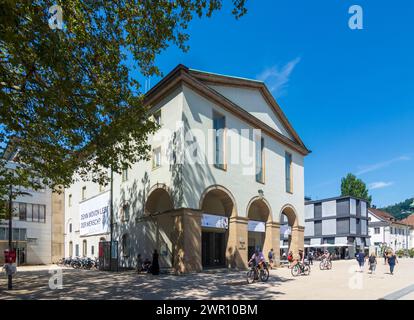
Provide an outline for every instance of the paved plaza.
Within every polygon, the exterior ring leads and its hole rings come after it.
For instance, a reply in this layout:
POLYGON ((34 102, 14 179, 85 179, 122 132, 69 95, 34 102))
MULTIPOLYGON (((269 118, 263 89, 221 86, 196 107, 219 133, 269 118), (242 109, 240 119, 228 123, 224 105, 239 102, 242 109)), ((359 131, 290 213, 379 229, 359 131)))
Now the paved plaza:
POLYGON ((339 300, 355 299, 359 300, 376 299, 407 300, 414 299, 414 259, 400 259, 400 263, 396 267, 395 274, 391 275, 381 259, 375 275, 368 274, 367 265, 363 273, 357 272, 356 261, 333 261, 333 270, 327 271, 319 271, 318 262, 314 264, 311 275, 294 278, 288 268, 272 269, 268 283, 246 284, 245 272, 215 271, 181 276, 167 275, 154 276, 145 274, 138 275, 131 271, 112 273, 96 271, 78 270, 66 268, 62 269, 63 288, 54 290, 49 289, 50 276, 49 269, 57 266, 21 267, 14 279, 14 291, 6 291, 7 283, 4 272, 0 280, 0 299, 144 299, 223 299, 248 300, 252 299, 281 300, 328 300, 332 299, 339 300))

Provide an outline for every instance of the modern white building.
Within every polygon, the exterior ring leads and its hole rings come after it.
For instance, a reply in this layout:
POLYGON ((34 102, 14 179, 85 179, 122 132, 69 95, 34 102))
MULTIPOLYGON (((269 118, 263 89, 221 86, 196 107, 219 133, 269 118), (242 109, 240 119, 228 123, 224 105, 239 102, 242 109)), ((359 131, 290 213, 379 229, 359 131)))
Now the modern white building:
POLYGON ((370 208, 368 212, 370 220, 369 225, 369 232, 372 240, 371 242, 374 247, 376 252, 380 253, 383 248, 390 248, 395 251, 403 249, 411 249, 413 246, 412 238, 413 232, 413 228, 409 224, 398 221, 391 215, 386 212, 374 208, 370 208))
MULTIPOLYGON (((118 241, 119 262, 121 267, 134 267, 138 253, 150 259, 154 248, 160 253, 160 268, 172 268, 178 272, 198 271, 204 268, 217 267, 245 268, 249 254, 258 247, 266 252, 272 248, 278 254, 280 247, 280 223, 282 214, 286 215, 291 229, 291 235, 288 246, 295 252, 303 248, 304 220, 304 158, 309 152, 266 87, 262 82, 192 70, 180 64, 146 94, 145 103, 150 106, 155 121, 161 125, 161 129, 148 139, 152 150, 151 161, 135 163, 122 173, 113 175, 113 239, 118 241)), ((110 221, 111 195, 110 186, 104 187, 88 182, 78 181, 65 191, 65 255, 98 256, 99 240, 110 240, 111 225, 110 221)))
MULTIPOLYGON (((28 194, 18 196, 12 203, 13 212, 12 227, 12 239, 13 247, 16 251, 18 265, 27 264, 34 265, 45 264, 49 264, 56 261, 63 256, 63 194, 59 195, 47 188, 35 191, 19 188, 19 190, 28 194)), ((5 262, 3 252, 9 248, 9 220, 0 220, 0 264, 5 262)), ((12 150, 6 150, 4 155, 8 160, 7 167, 12 170, 18 165, 15 161, 16 153, 12 150)), ((14 187, 15 192, 19 187, 14 187)))

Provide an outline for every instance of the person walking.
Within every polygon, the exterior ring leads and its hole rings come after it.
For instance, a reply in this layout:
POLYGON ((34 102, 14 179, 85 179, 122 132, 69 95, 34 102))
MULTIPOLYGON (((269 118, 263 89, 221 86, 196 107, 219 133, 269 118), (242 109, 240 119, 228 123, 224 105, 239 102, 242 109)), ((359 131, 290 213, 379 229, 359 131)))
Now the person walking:
POLYGON ((270 269, 273 269, 274 261, 274 255, 273 248, 269 251, 268 256, 268 257, 270 269))
POLYGON ((398 263, 397 257, 394 252, 392 252, 388 255, 387 259, 390 269, 390 274, 392 275, 394 274, 394 270, 396 263, 398 263))
POLYGON ((159 256, 157 250, 154 250, 152 263, 151 268, 151 273, 154 275, 159 275, 160 268, 159 267, 159 256))
POLYGON ((384 258, 384 265, 388 264, 387 263, 387 250, 384 250, 383 256, 384 258))
POLYGON ((310 265, 313 265, 313 251, 309 250, 308 255, 308 260, 310 265))
POLYGON ((142 259, 141 254, 138 254, 137 258, 136 269, 137 273, 141 273, 142 272, 144 268, 143 267, 143 263, 144 263, 142 259))
POLYGON ((375 253, 372 252, 368 260, 369 264, 369 269, 371 274, 375 273, 377 262, 375 253))
POLYGON ((360 272, 363 272, 363 269, 365 261, 365 255, 363 251, 361 249, 359 253, 358 253, 356 258, 358 262, 360 270, 360 272))

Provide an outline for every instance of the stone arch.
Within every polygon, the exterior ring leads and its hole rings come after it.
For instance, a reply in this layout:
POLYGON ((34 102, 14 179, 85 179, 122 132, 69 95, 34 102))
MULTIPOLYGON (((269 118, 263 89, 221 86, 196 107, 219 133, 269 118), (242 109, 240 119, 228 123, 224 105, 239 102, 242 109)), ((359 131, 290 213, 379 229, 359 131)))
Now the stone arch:
POLYGON ((164 184, 158 184, 158 183, 149 189, 148 196, 145 203, 145 215, 155 214, 158 213, 162 213, 174 210, 174 204, 172 199, 171 192, 170 188, 164 184))
MULTIPOLYGON (((300 250, 304 253, 304 227, 299 225, 299 220, 297 212, 294 206, 290 204, 285 204, 282 208, 280 212, 280 221, 282 224, 282 215, 285 215, 287 218, 287 224, 291 231, 287 238, 288 244, 287 252, 291 251, 298 259, 300 250)), ((281 233, 281 240, 287 241, 283 238, 283 230, 281 233)), ((280 227, 283 228, 283 225, 280 227)))
POLYGON ((289 226, 292 227, 296 227, 299 225, 298 222, 298 218, 296 210, 293 205, 289 204, 287 204, 283 206, 280 212, 280 223, 282 220, 282 215, 284 215, 287 217, 289 226))
POLYGON ((256 196, 250 200, 247 206, 246 212, 246 216, 254 220, 263 221, 267 223, 268 222, 273 222, 273 216, 271 207, 269 203, 265 198, 258 196, 256 196))
POLYGON ((200 198, 199 209, 204 212, 214 214, 221 215, 229 217, 237 217, 237 208, 235 199, 232 193, 226 188, 220 185, 214 185, 205 189, 203 193, 200 198))

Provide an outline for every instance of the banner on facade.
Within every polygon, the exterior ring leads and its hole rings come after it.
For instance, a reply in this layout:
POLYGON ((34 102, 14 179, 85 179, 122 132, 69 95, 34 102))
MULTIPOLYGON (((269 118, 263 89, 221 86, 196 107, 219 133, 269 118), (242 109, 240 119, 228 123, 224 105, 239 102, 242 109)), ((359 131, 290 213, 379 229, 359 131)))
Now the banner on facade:
POLYGON ((265 233, 265 222, 260 221, 256 221, 250 220, 248 222, 248 231, 251 232, 256 232, 265 233))
POLYGON ((224 229, 228 229, 228 218, 224 216, 220 216, 207 214, 203 214, 202 217, 201 225, 202 227, 213 228, 224 229))
POLYGON ((102 234, 109 232, 110 224, 110 192, 108 191, 86 201, 81 203, 79 207, 80 213, 80 236, 86 236, 102 234))

